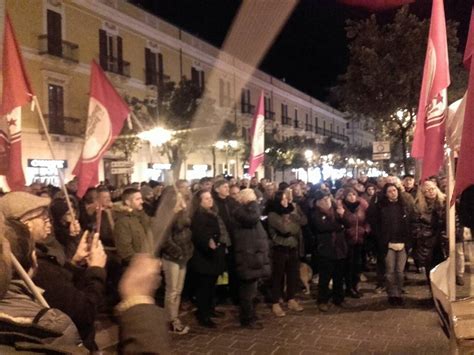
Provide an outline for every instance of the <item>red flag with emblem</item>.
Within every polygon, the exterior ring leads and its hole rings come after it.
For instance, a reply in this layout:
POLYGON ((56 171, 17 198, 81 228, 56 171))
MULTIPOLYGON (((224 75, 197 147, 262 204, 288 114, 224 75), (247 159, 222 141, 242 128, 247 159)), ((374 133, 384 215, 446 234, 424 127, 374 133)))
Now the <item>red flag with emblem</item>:
POLYGON ((251 149, 249 161, 249 174, 252 178, 259 166, 263 164, 264 158, 264 134, 265 130, 264 117, 264 96, 263 92, 262 92, 258 102, 257 108, 254 116, 251 131, 251 149))
POLYGON ((464 56, 464 65, 468 68, 469 72, 468 91, 467 89, 464 115, 464 119, 456 173, 455 187, 451 203, 454 203, 457 197, 469 186, 474 184, 474 169, 472 161, 474 154, 474 141, 473 137, 474 133, 474 60, 471 59, 474 55, 474 6, 471 12, 471 17, 469 33, 464 56))
POLYGON ((433 0, 432 14, 422 82, 414 138, 411 154, 415 159, 423 159, 421 179, 424 180, 433 175, 437 175, 443 162, 444 157, 445 125, 447 113, 447 88, 450 84, 449 66, 447 44, 446 26, 443 1, 441 0, 433 0))
POLYGON ((3 65, 2 69, 3 79, 3 85, 1 111, 0 134, 0 175, 5 175, 9 187, 12 191, 23 190, 25 185, 25 180, 22 165, 21 130, 21 107, 32 100, 33 93, 26 74, 11 22, 10 17, 6 13, 5 20, 4 32, 3 65))
POLYGON ((112 85, 105 74, 95 61, 92 61, 91 68, 90 97, 84 147, 81 155, 72 173, 78 177, 78 187, 77 196, 82 197, 88 188, 98 184, 98 169, 101 158, 113 143, 121 131, 124 123, 131 111, 128 106, 112 85))

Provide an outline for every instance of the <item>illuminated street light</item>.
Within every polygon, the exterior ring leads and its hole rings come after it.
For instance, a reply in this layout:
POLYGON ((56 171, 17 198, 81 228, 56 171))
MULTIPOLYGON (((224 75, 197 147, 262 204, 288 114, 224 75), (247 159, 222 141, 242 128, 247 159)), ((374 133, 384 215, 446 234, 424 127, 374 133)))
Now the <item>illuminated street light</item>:
POLYGON ((229 173, 229 165, 228 167, 229 161, 228 162, 229 154, 229 150, 237 150, 239 147, 239 142, 235 140, 220 140, 216 142, 215 141, 214 147, 217 149, 225 152, 225 174, 228 175, 229 173))
POLYGON ((304 153, 304 155, 307 161, 310 162, 312 159, 314 154, 312 150, 306 150, 304 153))
POLYGON ((160 146, 167 142, 171 139, 173 134, 172 131, 165 129, 161 127, 156 127, 152 129, 140 133, 136 135, 141 139, 147 141, 153 146, 160 146))

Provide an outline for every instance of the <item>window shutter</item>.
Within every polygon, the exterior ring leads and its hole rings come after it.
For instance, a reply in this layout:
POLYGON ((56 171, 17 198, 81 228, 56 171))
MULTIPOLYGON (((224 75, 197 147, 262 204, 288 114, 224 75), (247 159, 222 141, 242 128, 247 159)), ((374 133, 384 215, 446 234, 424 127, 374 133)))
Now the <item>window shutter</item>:
POLYGON ((107 62, 108 64, 107 55, 107 34, 105 30, 100 29, 99 32, 99 59, 101 67, 105 70, 109 70, 108 69, 107 62))
POLYGON ((201 79, 201 92, 204 92, 205 88, 205 73, 203 69, 200 73, 201 79))
POLYGON ((224 84, 223 79, 219 79, 219 104, 222 108, 223 107, 224 101, 224 84))
POLYGON ((158 59, 158 83, 160 87, 162 87, 164 80, 164 68, 163 57, 162 53, 158 53, 157 55, 158 59))
POLYGON ((123 75, 124 74, 123 67, 123 49, 122 38, 119 36, 117 36, 117 65, 118 73, 123 75))
POLYGON ((155 85, 156 83, 156 67, 155 54, 151 52, 150 48, 145 48, 145 81, 146 85, 155 85))

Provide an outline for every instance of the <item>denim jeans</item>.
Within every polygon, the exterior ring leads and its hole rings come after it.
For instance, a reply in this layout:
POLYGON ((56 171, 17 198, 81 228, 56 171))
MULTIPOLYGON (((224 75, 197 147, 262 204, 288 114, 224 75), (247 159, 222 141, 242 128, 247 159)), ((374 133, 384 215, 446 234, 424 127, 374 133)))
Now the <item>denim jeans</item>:
POLYGON ((389 249, 385 258, 385 262, 386 270, 385 274, 386 280, 387 293, 389 297, 401 297, 404 280, 404 270, 407 259, 407 254, 405 248, 400 251, 389 249))
POLYGON ((180 303, 181 299, 181 295, 183 288, 186 272, 186 264, 182 265, 165 259, 163 257, 162 261, 163 269, 165 276, 166 285, 165 292, 165 310, 169 321, 173 321, 178 318, 180 303))

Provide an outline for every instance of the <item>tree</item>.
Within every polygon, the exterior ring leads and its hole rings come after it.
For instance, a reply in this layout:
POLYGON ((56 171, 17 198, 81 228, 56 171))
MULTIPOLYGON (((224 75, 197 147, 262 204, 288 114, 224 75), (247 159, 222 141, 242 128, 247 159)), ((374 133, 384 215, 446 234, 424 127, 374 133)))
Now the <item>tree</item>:
MULTIPOLYGON (((352 40, 349 46, 350 54, 350 62, 346 73, 339 78, 339 84, 332 90, 343 109, 353 113, 367 116, 373 118, 382 137, 390 137, 396 139, 391 143, 402 143, 401 156, 405 171, 409 168, 406 154, 417 110, 427 43, 429 24, 428 20, 421 20, 409 12, 407 6, 400 9, 391 23, 379 24, 374 14, 368 19, 360 21, 348 21, 346 28, 347 37, 352 40)), ((458 44, 457 31, 458 23, 451 21, 447 21, 448 48, 452 83, 448 91, 450 101, 455 101, 463 95, 466 85, 466 74, 461 68, 461 55, 457 51, 458 44)))

